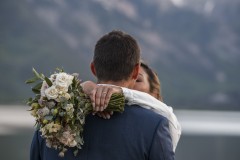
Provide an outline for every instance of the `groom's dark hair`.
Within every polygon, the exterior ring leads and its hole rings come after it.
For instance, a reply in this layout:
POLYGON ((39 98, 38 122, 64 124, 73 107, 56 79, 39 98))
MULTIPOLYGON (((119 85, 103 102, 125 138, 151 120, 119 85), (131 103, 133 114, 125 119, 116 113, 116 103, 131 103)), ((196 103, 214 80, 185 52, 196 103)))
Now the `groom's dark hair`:
POLYGON ((115 81, 128 80, 136 65, 139 64, 140 60, 140 50, 139 46, 137 42, 133 37, 128 34, 121 31, 115 31, 115 30, 105 35, 98 40, 95 46, 93 61, 94 67, 95 65, 96 75, 99 81, 115 81))

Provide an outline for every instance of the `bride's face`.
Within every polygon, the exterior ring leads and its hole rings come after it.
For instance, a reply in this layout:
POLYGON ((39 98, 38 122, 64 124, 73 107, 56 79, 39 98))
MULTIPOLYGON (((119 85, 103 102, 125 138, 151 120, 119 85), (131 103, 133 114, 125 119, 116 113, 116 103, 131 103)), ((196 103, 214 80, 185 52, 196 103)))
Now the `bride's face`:
POLYGON ((148 79, 148 75, 147 74, 141 66, 139 72, 138 77, 134 86, 133 89, 136 90, 148 93, 150 92, 150 87, 148 79))

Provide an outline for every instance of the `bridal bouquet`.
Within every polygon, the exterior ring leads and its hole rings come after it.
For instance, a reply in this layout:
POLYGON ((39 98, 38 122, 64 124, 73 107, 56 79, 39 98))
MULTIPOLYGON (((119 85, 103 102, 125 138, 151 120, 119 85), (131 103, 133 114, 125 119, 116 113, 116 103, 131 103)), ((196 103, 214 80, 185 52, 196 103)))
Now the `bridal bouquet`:
MULTIPOLYGON (((75 147, 74 155, 77 155, 78 151, 84 143, 83 138, 83 130, 86 116, 93 111, 93 109, 90 98, 84 93, 82 88, 80 84, 81 82, 78 78, 78 74, 68 74, 63 71, 59 69, 53 74, 49 77, 44 76, 43 74, 39 74, 35 69, 33 69, 34 77, 26 81, 27 85, 32 83, 36 84, 32 89, 35 95, 34 97, 28 99, 27 103, 30 107, 31 115, 35 118, 37 127, 41 132, 41 136, 46 139, 46 145, 51 148, 54 148, 60 150, 59 156, 63 157, 65 152, 67 151, 67 147, 75 147)), ((123 94, 113 94, 111 98, 108 107, 105 109, 108 111, 112 111, 123 112, 124 108, 124 98, 123 94)))

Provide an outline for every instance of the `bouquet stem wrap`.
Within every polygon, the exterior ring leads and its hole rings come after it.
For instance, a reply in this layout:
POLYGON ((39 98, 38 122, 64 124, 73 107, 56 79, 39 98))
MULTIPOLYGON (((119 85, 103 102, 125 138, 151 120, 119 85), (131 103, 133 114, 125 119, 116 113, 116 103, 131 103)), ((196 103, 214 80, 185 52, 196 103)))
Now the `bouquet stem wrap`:
MULTIPOLYGON (((34 97, 28 99, 27 103, 30 107, 31 115, 35 118, 37 127, 41 132, 41 136, 46 139, 46 144, 48 147, 57 149, 60 151, 59 156, 63 157, 68 147, 75 147, 74 155, 77 155, 78 151, 84 143, 83 136, 83 132, 85 121, 87 115, 93 112, 92 104, 90 98, 83 91, 81 86, 81 82, 78 78, 78 74, 68 74, 58 69, 58 71, 50 76, 50 78, 46 77, 42 74, 40 74, 33 68, 34 77, 26 81, 27 85, 32 83, 36 84, 32 89, 35 95, 34 97)), ((125 99, 123 94, 113 94, 107 107, 104 111, 123 112, 124 108, 125 99)))

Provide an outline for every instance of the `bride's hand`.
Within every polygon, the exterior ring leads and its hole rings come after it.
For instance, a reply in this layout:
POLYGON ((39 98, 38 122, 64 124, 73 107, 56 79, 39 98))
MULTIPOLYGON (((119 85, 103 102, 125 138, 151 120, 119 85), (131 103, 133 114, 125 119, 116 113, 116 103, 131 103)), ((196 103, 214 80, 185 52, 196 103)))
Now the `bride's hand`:
POLYGON ((107 108, 109 102, 112 95, 112 94, 117 93, 122 93, 122 91, 121 87, 115 86, 99 85, 97 85, 92 91, 90 95, 90 97, 92 102, 93 108, 94 111, 99 112, 97 111, 102 111, 107 108))
POLYGON ((90 95, 93 90, 97 87, 97 84, 91 81, 86 81, 82 83, 81 84, 81 85, 85 94, 90 95))
POLYGON ((107 119, 111 119, 109 118, 113 115, 113 111, 110 112, 104 111, 100 112, 96 112, 97 115, 102 118, 107 119))

